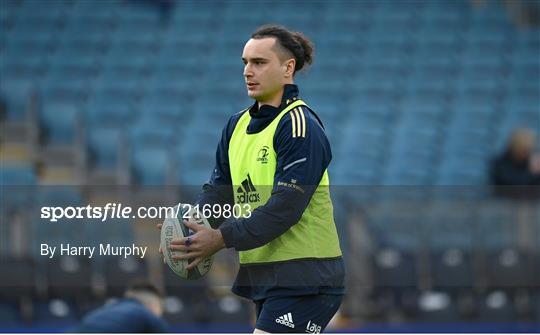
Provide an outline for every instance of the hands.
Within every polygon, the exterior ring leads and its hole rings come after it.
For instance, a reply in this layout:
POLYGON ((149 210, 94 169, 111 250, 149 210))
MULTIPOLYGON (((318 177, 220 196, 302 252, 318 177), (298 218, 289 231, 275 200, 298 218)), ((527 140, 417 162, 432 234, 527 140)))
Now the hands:
MULTIPOLYGON (((213 229, 185 220, 182 222, 195 233, 193 235, 171 241, 170 248, 172 250, 182 251, 181 254, 173 256, 174 259, 182 260, 193 259, 189 265, 185 268, 189 270, 198 265, 201 261, 217 252, 225 247, 222 235, 219 229, 213 229)), ((157 228, 161 229, 162 224, 157 224, 157 228)), ((162 254, 161 246, 159 250, 162 254)))

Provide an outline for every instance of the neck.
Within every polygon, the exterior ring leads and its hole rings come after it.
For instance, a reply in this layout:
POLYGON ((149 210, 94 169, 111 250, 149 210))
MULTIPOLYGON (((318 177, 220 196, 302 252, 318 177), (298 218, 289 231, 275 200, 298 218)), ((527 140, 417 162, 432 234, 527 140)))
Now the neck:
POLYGON ((270 98, 264 100, 258 101, 258 106, 259 108, 264 105, 269 105, 275 107, 279 107, 281 104, 281 102, 284 90, 283 87, 280 90, 270 98))
POLYGON ((265 105, 269 105, 275 107, 279 107, 283 98, 284 91, 285 85, 289 84, 293 84, 292 80, 291 82, 287 82, 281 86, 279 90, 271 97, 267 99, 259 101, 258 102, 258 107, 261 108, 261 106, 265 105))

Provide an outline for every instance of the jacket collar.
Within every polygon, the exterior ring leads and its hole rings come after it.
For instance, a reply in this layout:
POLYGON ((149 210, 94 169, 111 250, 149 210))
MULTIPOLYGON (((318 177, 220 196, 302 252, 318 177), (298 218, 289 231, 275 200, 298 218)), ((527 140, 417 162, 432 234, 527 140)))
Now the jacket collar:
POLYGON ((285 84, 281 103, 279 107, 276 107, 268 105, 262 105, 259 109, 257 100, 250 108, 249 111, 251 117, 256 119, 263 118, 272 117, 272 119, 276 116, 289 104, 294 101, 298 99, 299 91, 298 86, 293 84, 285 84))

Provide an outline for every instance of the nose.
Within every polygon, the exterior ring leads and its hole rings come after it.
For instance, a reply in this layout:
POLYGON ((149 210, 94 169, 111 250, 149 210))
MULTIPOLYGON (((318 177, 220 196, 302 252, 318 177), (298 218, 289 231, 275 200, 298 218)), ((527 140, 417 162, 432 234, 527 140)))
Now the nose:
POLYGON ((253 76, 252 69, 251 71, 251 66, 248 64, 247 63, 244 67, 244 69, 243 73, 244 77, 248 78, 253 76))

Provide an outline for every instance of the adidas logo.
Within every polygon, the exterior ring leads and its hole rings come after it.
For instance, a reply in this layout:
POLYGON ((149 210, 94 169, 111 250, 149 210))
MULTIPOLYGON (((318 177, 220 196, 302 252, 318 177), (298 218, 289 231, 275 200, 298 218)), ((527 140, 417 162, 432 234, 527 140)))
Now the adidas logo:
POLYGON ((295 328, 292 318, 292 313, 288 312, 290 313, 288 313, 277 318, 276 318, 275 322, 286 326, 290 328, 295 328))
POLYGON ((241 186, 238 187, 237 192, 238 193, 236 202, 242 204, 252 203, 256 202, 260 202, 260 195, 258 194, 256 189, 253 183, 249 174, 248 174, 246 180, 242 181, 241 186))

